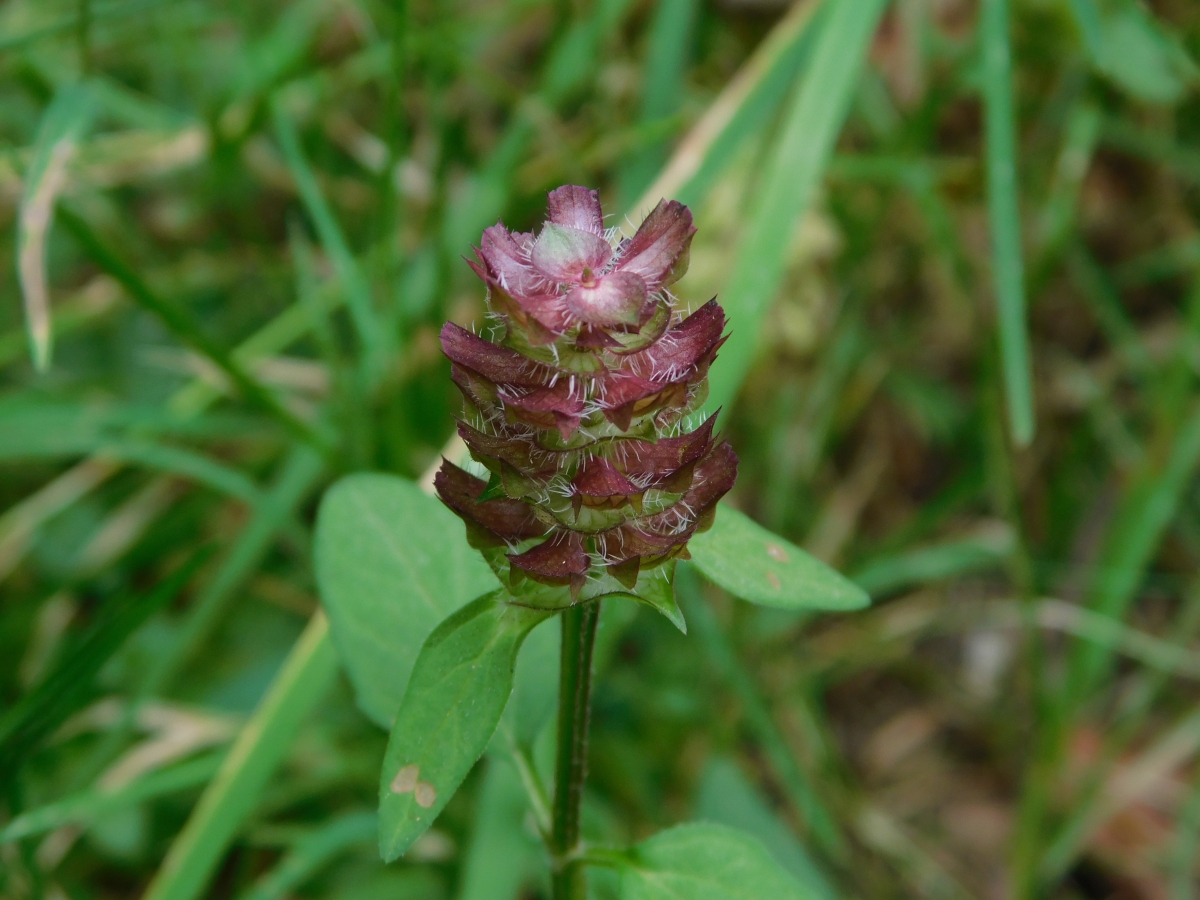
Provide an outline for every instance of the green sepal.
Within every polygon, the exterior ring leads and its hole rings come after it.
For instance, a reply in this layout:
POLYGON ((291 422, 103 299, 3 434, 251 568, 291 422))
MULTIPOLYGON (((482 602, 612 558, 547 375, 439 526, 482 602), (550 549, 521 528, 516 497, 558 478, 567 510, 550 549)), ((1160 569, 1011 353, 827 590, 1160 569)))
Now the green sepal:
POLYGON ((561 610, 583 602, 610 597, 624 597, 651 607, 663 615, 682 632, 686 634, 686 623, 675 599, 673 584, 675 568, 675 559, 653 566, 640 568, 636 581, 632 586, 608 570, 599 575, 593 572, 579 592, 573 595, 569 585, 551 585, 534 580, 508 560, 506 548, 491 546, 479 548, 481 553, 510 595, 507 601, 515 605, 542 610, 561 610))
POLYGON ((683 634, 687 633, 686 621, 676 599, 673 585, 676 562, 673 558, 665 563, 640 573, 636 587, 633 591, 623 590, 606 595, 613 597, 627 597, 650 607, 664 616, 683 634))
POLYGON ((489 467, 489 477, 485 489, 478 499, 481 501, 500 499, 504 499, 508 497, 502 476, 498 474, 489 467))

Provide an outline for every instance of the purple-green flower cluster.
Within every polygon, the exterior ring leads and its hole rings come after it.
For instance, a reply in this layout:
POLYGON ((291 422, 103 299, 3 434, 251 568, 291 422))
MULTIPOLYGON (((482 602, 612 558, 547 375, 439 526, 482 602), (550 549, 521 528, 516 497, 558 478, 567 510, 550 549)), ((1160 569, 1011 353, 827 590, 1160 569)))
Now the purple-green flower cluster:
POLYGON ((458 429, 473 458, 489 470, 485 481, 446 461, 435 482, 441 499, 467 523, 469 536, 516 593, 528 579, 536 585, 569 586, 572 598, 622 590, 637 591, 670 561, 684 555, 691 535, 711 522, 716 503, 734 484, 738 462, 730 446, 713 438, 714 416, 688 428, 707 395, 707 371, 724 339, 725 315, 714 299, 689 315, 679 307, 669 287, 685 273, 694 229, 689 209, 676 201, 660 201, 631 238, 605 227, 597 192, 566 185, 549 194, 549 217, 537 234, 509 232, 501 223, 485 230, 472 267, 487 286, 492 328, 487 338, 448 323, 440 336, 466 407, 458 429))

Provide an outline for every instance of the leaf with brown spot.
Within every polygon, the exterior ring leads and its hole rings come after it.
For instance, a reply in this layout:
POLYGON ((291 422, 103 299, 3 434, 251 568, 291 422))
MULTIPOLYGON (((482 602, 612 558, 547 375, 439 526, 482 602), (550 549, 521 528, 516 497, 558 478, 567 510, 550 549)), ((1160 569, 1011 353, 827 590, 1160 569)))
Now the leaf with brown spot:
POLYGON ((786 609, 854 610, 867 606, 870 598, 861 588, 801 549, 762 527, 730 506, 723 504, 717 508, 717 515, 711 530, 693 536, 688 545, 695 564, 707 578, 735 596, 760 605, 786 609))
POLYGON ((504 590, 483 595, 442 622, 427 639, 416 661, 390 738, 381 774, 379 819, 381 855, 388 862, 403 854, 437 817, 490 742, 512 690, 514 666, 520 646, 531 629, 552 613, 506 604, 504 590))

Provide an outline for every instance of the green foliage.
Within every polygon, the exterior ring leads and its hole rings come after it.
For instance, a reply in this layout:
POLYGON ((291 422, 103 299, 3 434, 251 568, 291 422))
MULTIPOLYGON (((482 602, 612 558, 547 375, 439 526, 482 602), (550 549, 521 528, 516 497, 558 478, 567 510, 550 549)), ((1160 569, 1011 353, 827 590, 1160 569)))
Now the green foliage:
POLYGON ((713 527, 691 540, 689 547, 695 565, 707 577, 730 593, 744 600, 764 606, 794 610, 855 610, 869 605, 869 597, 857 586, 795 545, 765 529, 732 507, 725 505, 719 508, 713 527))
POLYGON ((510 605, 503 590, 484 595, 448 618, 427 638, 415 663, 391 735, 383 765, 380 784, 380 851, 387 862, 403 854, 440 813, 489 743, 510 696, 518 650, 532 628, 549 616, 547 612, 510 605))
POLYGON ((722 408, 732 400, 754 354, 759 329, 745 326, 762 320, 766 306, 780 286, 789 239, 811 203, 846 116, 865 55, 885 0, 868 0, 864 3, 834 2, 820 21, 820 29, 805 76, 797 87, 754 198, 734 268, 721 300, 731 321, 743 323, 732 334, 722 352, 723 365, 713 374, 708 409, 722 408))
POLYGON ((33 148, 33 155, 24 176, 17 232, 17 267, 24 300, 27 331, 35 367, 43 372, 49 366, 52 346, 52 324, 49 303, 49 288, 45 262, 45 248, 58 196, 66 181, 68 164, 94 115, 94 96, 88 84, 68 85, 61 90, 47 108, 41 120, 33 148))
POLYGON ((731 828, 712 824, 688 824, 666 830, 636 845, 630 853, 628 862, 621 866, 621 900, 673 900, 684 897, 694 900, 761 900, 768 897, 780 900, 808 900, 816 895, 806 890, 781 868, 759 842, 731 828))
POLYGON ((138 596, 119 598, 108 615, 101 619, 65 654, 60 664, 0 718, 0 787, 8 787, 19 768, 40 743, 96 694, 95 676, 133 633, 146 623, 147 619, 176 597, 208 553, 200 550, 189 561, 152 590, 138 596))
MULTIPOLYGON (((424 640, 497 580, 463 543, 461 525, 417 487, 449 444, 459 403, 435 339, 443 321, 490 328, 463 256, 498 217, 524 232, 543 217, 546 190, 568 182, 598 187, 613 226, 627 227, 664 195, 689 204, 698 225, 689 277, 674 288, 692 310, 716 295, 729 311, 731 337, 711 369, 711 407, 741 460, 740 482, 708 531, 655 604, 688 635, 622 596, 603 601, 582 827, 594 900, 619 897, 621 847, 688 817, 745 829, 816 898, 984 897, 1002 882, 1015 900, 1129 892, 1186 897, 1196 878, 1200 802, 1189 763, 1200 743, 1196 360, 1200 343, 1199 4, 1185 0, 821 2, 774 6, 667 0, 477 3, 310 0, 240 4, 171 0, 9 0, 0 20, 0 262, 0 543, 0 895, 7 897, 294 896, 325 900, 547 900, 547 857, 538 833, 551 819, 560 622, 548 617, 523 642, 505 706, 478 767, 399 861, 379 860, 375 805, 387 736, 424 640), (375 526, 343 508, 330 566, 326 517, 356 483, 375 526), (761 559, 765 541, 781 548, 789 563, 761 559)), ((745 847, 736 836, 669 878, 703 874, 745 847)))
POLYGON ((1026 324, 1025 274, 1021 243, 1015 111, 1013 101, 1008 0, 984 0, 980 27, 983 71, 989 226, 991 230, 993 281, 999 331, 1000 350, 1010 431, 1015 442, 1021 446, 1029 445, 1035 431, 1033 390, 1026 324))
POLYGON ((336 672, 336 659, 323 617, 314 618, 287 658, 268 691, 235 742, 171 848, 145 894, 146 900, 187 900, 201 896, 233 838, 256 805, 263 788, 292 745, 301 724, 328 689, 336 672))
POLYGON ((357 474, 343 479, 326 493, 319 512, 314 549, 316 573, 334 641, 355 690, 360 708, 383 728, 391 728, 422 645, 439 622, 477 596, 496 587, 496 580, 478 554, 466 544, 460 521, 438 501, 421 492, 410 480, 379 474, 357 474))
POLYGON ((810 853, 769 805, 768 801, 732 760, 713 757, 706 767, 699 783, 694 816, 698 819, 737 829, 759 840, 775 860, 818 900, 836 900, 836 893, 810 853))

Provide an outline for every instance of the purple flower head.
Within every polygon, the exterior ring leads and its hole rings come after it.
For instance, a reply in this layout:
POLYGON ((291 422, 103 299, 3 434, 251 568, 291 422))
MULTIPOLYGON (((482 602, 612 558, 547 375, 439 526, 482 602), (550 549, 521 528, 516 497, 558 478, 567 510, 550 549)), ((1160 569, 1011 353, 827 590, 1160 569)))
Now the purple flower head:
POLYGON ((446 461, 435 483, 441 499, 467 523, 469 536, 520 599, 555 606, 564 586, 572 599, 625 591, 643 597, 654 578, 670 577, 674 559, 685 555, 688 538, 710 522, 717 502, 734 484, 738 462, 730 446, 714 438, 715 416, 695 421, 707 394, 707 372, 724 340, 725 315, 714 299, 688 315, 668 289, 686 272, 693 229, 691 212, 677 201, 660 201, 630 238, 605 227, 597 191, 567 185, 549 193, 548 219, 537 234, 509 232, 501 223, 486 229, 471 266, 487 286, 489 307, 501 329, 491 340, 449 323, 442 330, 442 345, 466 404, 458 430, 485 479, 446 461))

